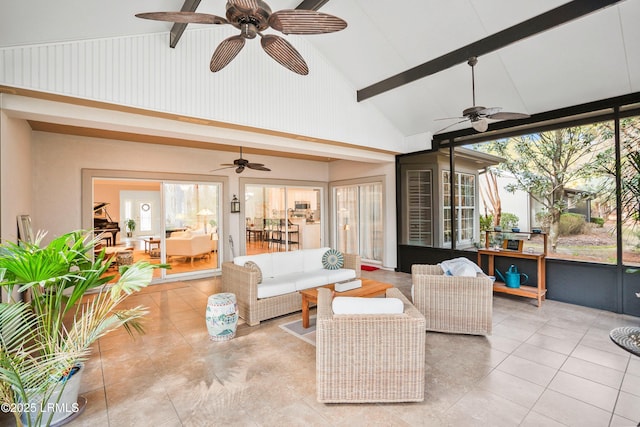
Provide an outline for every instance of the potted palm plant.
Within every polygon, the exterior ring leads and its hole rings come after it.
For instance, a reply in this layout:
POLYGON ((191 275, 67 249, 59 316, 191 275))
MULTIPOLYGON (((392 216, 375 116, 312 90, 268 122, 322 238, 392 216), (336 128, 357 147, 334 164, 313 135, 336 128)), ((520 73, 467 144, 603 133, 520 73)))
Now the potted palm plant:
POLYGON ((13 412, 18 426, 58 424, 77 415, 81 408, 82 399, 78 399, 77 392, 84 361, 88 359, 92 345, 102 336, 122 326, 130 333, 143 331, 139 320, 147 313, 145 307, 119 309, 118 305, 130 295, 151 283, 153 269, 164 265, 152 265, 143 261, 120 267, 118 275, 107 273, 113 260, 106 258, 104 250, 94 253, 98 243, 93 232, 74 231, 55 238, 48 245, 40 246, 45 234, 39 232, 34 242, 6 243, 0 245, 0 285, 12 294, 15 288, 27 297, 24 301, 0 303, 0 402, 13 412))
POLYGON ((127 231, 127 237, 132 237, 132 234, 136 227, 136 223, 134 219, 130 218, 125 221, 125 223, 127 231))

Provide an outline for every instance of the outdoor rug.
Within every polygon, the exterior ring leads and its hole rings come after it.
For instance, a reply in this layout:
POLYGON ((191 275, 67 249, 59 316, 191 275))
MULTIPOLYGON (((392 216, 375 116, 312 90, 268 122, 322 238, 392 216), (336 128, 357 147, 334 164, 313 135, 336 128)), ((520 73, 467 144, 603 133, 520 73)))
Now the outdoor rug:
POLYGON ((304 341, 314 346, 316 345, 316 316, 310 316, 309 326, 310 327, 306 329, 302 327, 302 320, 300 319, 287 323, 279 325, 283 330, 304 341))

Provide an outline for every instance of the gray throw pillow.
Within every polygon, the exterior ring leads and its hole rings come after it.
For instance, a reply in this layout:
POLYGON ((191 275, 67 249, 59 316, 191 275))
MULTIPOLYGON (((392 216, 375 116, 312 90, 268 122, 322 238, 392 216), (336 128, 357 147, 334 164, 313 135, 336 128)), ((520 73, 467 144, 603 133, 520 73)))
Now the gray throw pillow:
POLYGON ((251 261, 247 261, 246 263, 245 261, 244 267, 246 267, 253 271, 256 271, 258 274, 258 284, 262 283, 262 272, 260 268, 255 262, 251 261))

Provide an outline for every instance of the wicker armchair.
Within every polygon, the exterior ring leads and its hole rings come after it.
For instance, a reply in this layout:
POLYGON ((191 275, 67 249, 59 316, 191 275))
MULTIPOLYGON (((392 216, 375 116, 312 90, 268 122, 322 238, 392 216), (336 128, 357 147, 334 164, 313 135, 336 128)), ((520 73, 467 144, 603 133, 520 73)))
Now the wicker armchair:
POLYGON ((331 306, 331 291, 320 287, 318 295, 318 305, 316 325, 316 373, 317 401, 327 403, 394 402, 415 402, 424 400, 425 376, 425 319, 401 292, 395 288, 387 290, 387 296, 401 299, 405 305, 403 314, 372 315, 368 314, 352 315, 334 315, 331 306))
POLYGON ((412 266, 413 302, 415 306, 426 317, 426 329, 439 332, 481 335, 491 335, 492 323, 493 284, 489 277, 485 275, 474 277, 446 276, 439 265, 422 265, 416 264, 412 266))

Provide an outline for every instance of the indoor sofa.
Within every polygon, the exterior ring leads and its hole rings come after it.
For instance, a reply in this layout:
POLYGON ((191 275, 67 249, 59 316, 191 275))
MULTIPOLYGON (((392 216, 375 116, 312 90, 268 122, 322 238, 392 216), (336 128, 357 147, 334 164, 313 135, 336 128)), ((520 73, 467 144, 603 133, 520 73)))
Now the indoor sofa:
POLYGON ((297 291, 358 278, 360 274, 361 261, 360 256, 353 254, 342 254, 344 260, 342 268, 328 269, 323 267, 323 257, 330 248, 319 248, 317 249, 307 249, 285 252, 276 252, 234 257, 233 262, 223 262, 222 267, 222 291, 234 293, 237 300, 239 315, 251 326, 257 325, 261 321, 301 310, 301 297, 297 291))
POLYGON ((167 258, 172 257, 181 257, 190 258, 192 267, 193 266, 194 257, 209 256, 212 251, 212 239, 210 234, 205 234, 193 233, 189 231, 182 231, 180 232, 173 232, 170 237, 166 239, 166 252, 167 258))

